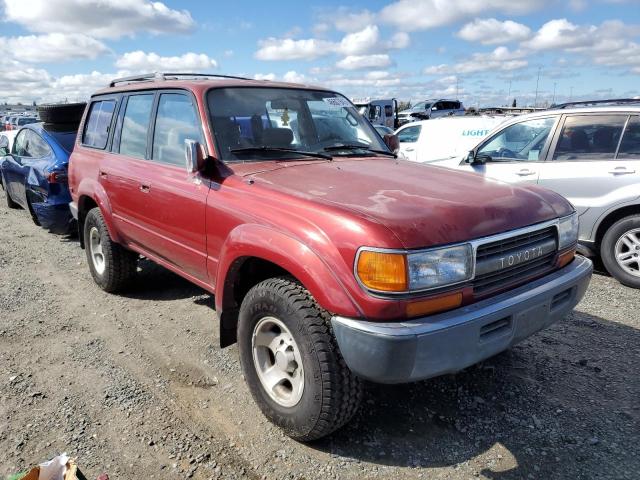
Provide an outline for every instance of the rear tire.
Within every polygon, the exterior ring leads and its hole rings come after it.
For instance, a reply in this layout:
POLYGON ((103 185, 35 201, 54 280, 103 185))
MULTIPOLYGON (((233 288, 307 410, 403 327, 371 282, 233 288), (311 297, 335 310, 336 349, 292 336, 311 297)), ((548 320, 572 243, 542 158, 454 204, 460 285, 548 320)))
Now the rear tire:
POLYGON ((2 179, 2 185, 4 190, 6 206, 10 209, 17 209, 20 207, 17 203, 13 201, 9 193, 8 188, 5 183, 3 176, 2 179))
POLYGON ((329 314, 319 307, 309 292, 292 278, 281 277, 266 280, 253 287, 246 295, 241 305, 238 326, 238 340, 242 369, 253 398, 266 417, 291 437, 300 441, 311 441, 328 435, 346 424, 356 412, 362 397, 362 381, 349 370, 340 353, 331 329, 329 314))
POLYGON ((600 250, 603 263, 608 272, 622 284, 634 288, 640 288, 640 215, 633 215, 621 219, 614 223, 606 232, 602 240, 600 250))
POLYGON ((89 266, 93 279, 104 291, 112 293, 123 290, 129 285, 137 270, 138 255, 128 250, 111 240, 105 223, 99 208, 96 207, 89 211, 85 219, 84 228, 85 249, 89 266))

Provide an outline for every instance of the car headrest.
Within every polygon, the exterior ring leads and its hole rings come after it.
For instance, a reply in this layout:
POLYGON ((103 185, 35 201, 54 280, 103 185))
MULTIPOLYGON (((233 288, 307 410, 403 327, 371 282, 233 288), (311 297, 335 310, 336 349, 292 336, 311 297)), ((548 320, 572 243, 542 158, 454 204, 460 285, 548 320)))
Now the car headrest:
POLYGON ((262 136, 262 140, 264 145, 269 146, 282 147, 286 147, 290 146, 293 140, 293 133, 290 129, 286 128, 268 128, 263 131, 262 136))
POLYGON ((588 137, 586 133, 583 129, 577 129, 572 132, 571 139, 571 146, 573 150, 585 151, 589 150, 590 146, 588 137))

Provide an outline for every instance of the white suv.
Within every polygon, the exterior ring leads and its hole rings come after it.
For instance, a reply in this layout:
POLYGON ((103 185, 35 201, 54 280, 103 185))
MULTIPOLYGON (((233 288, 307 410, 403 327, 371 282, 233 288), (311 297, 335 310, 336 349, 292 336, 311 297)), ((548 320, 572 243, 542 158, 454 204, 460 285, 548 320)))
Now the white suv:
POLYGON ((434 162, 434 164, 475 172, 509 182, 536 184, 556 191, 573 203, 580 216, 580 251, 587 256, 600 256, 608 272, 625 285, 640 289, 640 100, 590 102, 597 104, 579 108, 577 104, 568 104, 544 111, 517 117, 499 126, 465 156, 434 162))

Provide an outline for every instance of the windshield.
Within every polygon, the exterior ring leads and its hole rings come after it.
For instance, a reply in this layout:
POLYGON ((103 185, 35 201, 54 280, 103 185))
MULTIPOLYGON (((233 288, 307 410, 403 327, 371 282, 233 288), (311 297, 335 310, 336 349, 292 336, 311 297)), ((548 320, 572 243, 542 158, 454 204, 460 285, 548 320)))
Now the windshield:
POLYGON ((220 158, 227 161, 261 161, 281 158, 285 156, 299 156, 296 151, 323 154, 330 150, 332 156, 342 154, 334 148, 342 145, 351 147, 343 155, 371 155, 368 149, 390 152, 369 123, 346 98, 332 92, 282 88, 229 87, 210 90, 207 97, 212 126, 220 158))
POLYGON ((37 119, 36 118, 28 117, 18 118, 18 125, 21 126, 29 124, 36 123, 37 121, 37 119))
POLYGON ((425 110, 426 110, 431 107, 431 103, 425 102, 420 102, 416 104, 411 108, 412 111, 425 110))
POLYGON ((73 150, 76 138, 76 132, 49 132, 66 152, 71 153, 73 150))

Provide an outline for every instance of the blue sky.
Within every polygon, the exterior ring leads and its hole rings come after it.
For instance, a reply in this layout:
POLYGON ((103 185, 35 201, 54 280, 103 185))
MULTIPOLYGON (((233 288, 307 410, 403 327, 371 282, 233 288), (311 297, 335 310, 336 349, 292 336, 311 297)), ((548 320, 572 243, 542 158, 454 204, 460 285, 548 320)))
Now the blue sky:
POLYGON ((556 101, 609 97, 640 96, 640 0, 411 0, 352 2, 337 1, 309 2, 279 1, 193 2, 129 0, 0 0, 3 19, 0 38, 0 101, 43 101, 83 99, 114 76, 154 70, 203 71, 311 83, 333 88, 350 96, 395 97, 412 101, 434 97, 459 97, 468 105, 499 105, 516 98, 521 105, 534 103, 536 83, 539 72, 538 105, 552 102, 554 88, 556 101))

